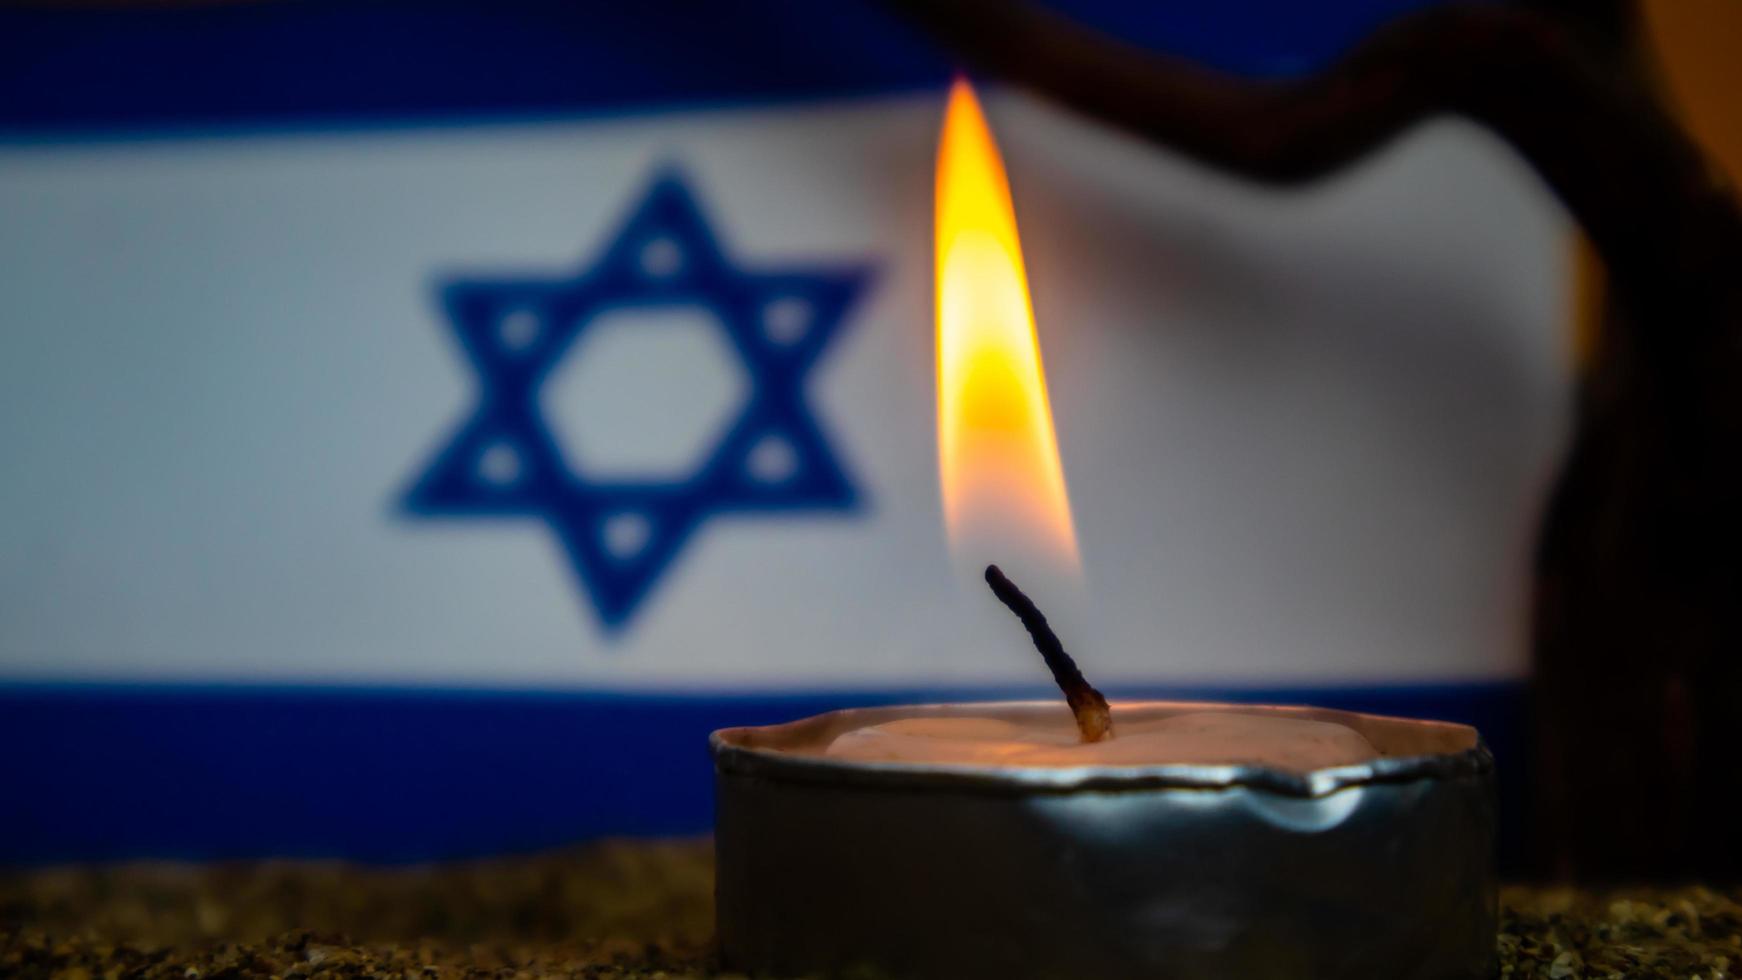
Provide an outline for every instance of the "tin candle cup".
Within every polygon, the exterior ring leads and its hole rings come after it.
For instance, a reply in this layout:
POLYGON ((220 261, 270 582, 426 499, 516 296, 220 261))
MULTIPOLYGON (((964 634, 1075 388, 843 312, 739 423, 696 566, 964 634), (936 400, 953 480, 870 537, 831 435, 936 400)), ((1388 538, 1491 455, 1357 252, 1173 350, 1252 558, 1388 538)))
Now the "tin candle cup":
POLYGON ((1473 727, 1310 708, 1165 702, 1116 704, 1115 725, 1201 710, 1267 714, 1339 723, 1361 733, 1382 755, 1369 762, 1302 773, 1257 766, 983 767, 844 761, 820 754, 838 734, 907 717, 992 717, 1020 724, 1058 717, 1058 703, 1014 702, 844 710, 777 726, 723 729, 711 735, 717 790, 718 936, 726 966, 759 974, 864 973, 917 977, 1422 978, 1485 978, 1493 973, 1497 907, 1494 856, 1496 812, 1492 759, 1473 727))

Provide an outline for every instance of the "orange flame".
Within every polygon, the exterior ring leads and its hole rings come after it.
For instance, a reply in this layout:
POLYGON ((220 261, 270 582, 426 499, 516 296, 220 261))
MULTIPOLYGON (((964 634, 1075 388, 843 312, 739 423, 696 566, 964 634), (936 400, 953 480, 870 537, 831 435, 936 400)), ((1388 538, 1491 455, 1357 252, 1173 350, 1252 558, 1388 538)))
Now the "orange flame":
POLYGON ((970 84, 959 77, 952 87, 941 138, 936 173, 936 265, 938 436, 944 514, 952 545, 961 545, 971 527, 1032 538, 1063 567, 1079 568, 1077 544, 1043 372, 1011 196, 1002 160, 970 84))

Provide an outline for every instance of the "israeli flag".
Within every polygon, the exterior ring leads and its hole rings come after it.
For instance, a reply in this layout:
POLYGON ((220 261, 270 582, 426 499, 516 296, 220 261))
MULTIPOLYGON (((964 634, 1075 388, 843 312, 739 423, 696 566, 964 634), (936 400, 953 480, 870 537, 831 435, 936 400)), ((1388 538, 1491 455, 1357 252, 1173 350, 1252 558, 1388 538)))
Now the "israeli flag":
MULTIPOLYGON (((636 4, 633 11, 544 0, 406 5, 331 2, 0 10, 0 738, 10 747, 0 861, 154 855, 319 854, 396 860, 539 847, 599 834, 699 832, 710 822, 705 732, 851 704, 1038 693, 1045 678, 1019 631, 955 574, 939 511, 932 340, 931 168, 951 60, 868 3, 636 4)), ((1433 123, 1350 173, 1298 193, 1259 190, 996 85, 986 99, 1009 165, 1089 595, 1072 648, 1108 694, 1266 698, 1474 720, 1502 748, 1517 734, 1531 535, 1568 418, 1568 222, 1514 157, 1472 127, 1433 123)), ((1237 72, 1307 72, 1406 4, 1083 10, 1130 37, 1237 72)))

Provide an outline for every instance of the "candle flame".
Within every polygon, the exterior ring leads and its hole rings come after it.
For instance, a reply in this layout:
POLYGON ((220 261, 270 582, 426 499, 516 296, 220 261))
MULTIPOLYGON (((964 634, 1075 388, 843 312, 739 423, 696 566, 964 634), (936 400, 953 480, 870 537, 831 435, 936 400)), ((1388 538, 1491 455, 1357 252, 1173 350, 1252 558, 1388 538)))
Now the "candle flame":
POLYGON ((971 85, 959 77, 952 86, 941 137, 936 172, 935 250, 939 461, 944 514, 951 544, 960 547, 972 526, 1032 538, 1056 565, 1077 572, 1079 565, 1077 542, 1051 414, 1012 201, 1003 163, 971 85))

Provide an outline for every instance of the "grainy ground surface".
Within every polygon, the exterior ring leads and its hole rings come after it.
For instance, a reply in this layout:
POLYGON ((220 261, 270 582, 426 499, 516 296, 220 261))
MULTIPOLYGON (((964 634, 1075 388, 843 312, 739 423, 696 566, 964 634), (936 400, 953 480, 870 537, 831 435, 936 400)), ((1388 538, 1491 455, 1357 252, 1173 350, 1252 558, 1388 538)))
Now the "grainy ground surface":
MULTIPOLYGON (((333 863, 279 862, 200 866, 140 864, 0 874, 0 976, 118 980, 129 977, 223 980, 242 977, 599 978, 718 976, 709 948, 712 925, 712 866, 706 841, 618 843, 533 857, 398 869, 365 869, 333 863)), ((1730 978, 1742 971, 1742 893, 1699 888, 1589 892, 1570 889, 1513 887, 1505 890, 1499 949, 1502 978, 1730 978)))

